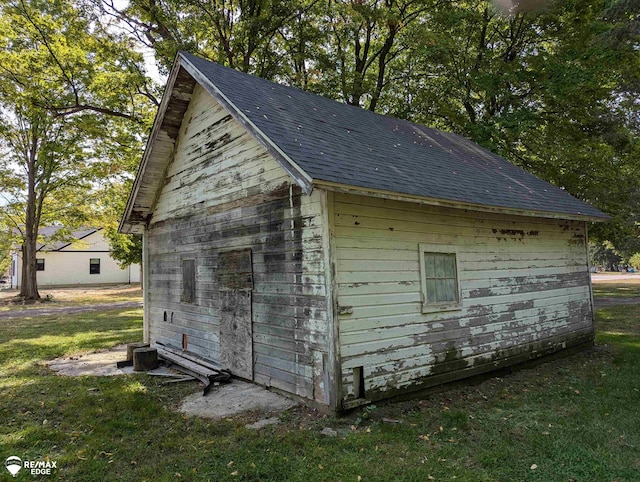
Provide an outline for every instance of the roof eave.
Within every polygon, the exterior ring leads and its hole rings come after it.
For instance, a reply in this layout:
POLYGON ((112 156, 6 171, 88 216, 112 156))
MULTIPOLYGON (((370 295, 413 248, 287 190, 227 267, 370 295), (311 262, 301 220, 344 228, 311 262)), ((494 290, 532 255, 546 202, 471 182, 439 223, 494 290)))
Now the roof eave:
POLYGON ((546 211, 531 210, 494 206, 476 204, 453 200, 440 199, 401 193, 338 183, 328 181, 314 180, 314 187, 329 191, 360 195, 372 196, 380 198, 414 203, 428 205, 484 212, 489 212, 520 216, 545 218, 594 222, 602 222, 612 219, 607 215, 603 215, 602 217, 577 213, 566 213, 546 211))
POLYGON ((310 194, 313 188, 313 180, 299 165, 288 156, 236 106, 219 90, 215 84, 199 71, 183 54, 179 52, 172 67, 162 99, 147 142, 143 157, 128 199, 123 216, 118 227, 118 232, 128 234, 140 231, 135 226, 145 226, 148 218, 132 219, 133 210, 147 166, 153 154, 153 148, 161 130, 167 109, 178 74, 182 68, 211 95, 227 109, 235 120, 239 122, 280 164, 306 194, 310 194))
POLYGON ((133 209, 148 162, 153 152, 153 146, 160 132, 165 116, 167 108, 181 64, 181 58, 179 55, 175 60, 169 75, 165 89, 151 130, 144 151, 140 166, 137 173, 126 205, 125 210, 118 227, 118 232, 126 234, 130 234, 134 232, 134 226, 146 224, 141 220, 132 221, 131 217, 133 209))

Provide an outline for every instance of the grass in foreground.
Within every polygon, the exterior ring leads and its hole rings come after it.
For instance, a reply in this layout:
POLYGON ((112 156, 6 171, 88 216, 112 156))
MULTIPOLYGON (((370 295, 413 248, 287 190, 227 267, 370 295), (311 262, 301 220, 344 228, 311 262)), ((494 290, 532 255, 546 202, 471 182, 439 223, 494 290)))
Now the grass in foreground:
POLYGON ((39 289, 40 294, 42 299, 38 302, 29 304, 25 304, 20 302, 15 302, 13 298, 18 294, 18 290, 4 290, 0 291, 0 311, 23 310, 76 306, 110 303, 128 301, 142 301, 142 292, 139 284, 132 285, 119 285, 88 287, 60 288, 43 288, 39 289))
MULTIPOLYGON (((299 481, 416 480, 512 481, 517 480, 631 481, 640 479, 640 349, 639 306, 614 306, 598 312, 598 346, 592 351, 464 388, 453 388, 421 400, 371 407, 338 419, 301 407, 282 414, 282 424, 253 432, 243 425, 260 417, 256 413, 216 422, 184 417, 173 410, 183 396, 198 389, 194 384, 163 385, 156 378, 145 376, 65 378, 55 376, 42 364, 44 360, 84 350, 91 350, 141 338, 140 310, 16 320, 0 325, 0 390, 0 438, 0 460, 14 454, 26 459, 56 459, 59 468, 52 480, 228 480, 299 481), (319 435, 324 426, 339 430, 336 438, 319 435)), ((18 475, 28 481, 30 475, 18 475)))

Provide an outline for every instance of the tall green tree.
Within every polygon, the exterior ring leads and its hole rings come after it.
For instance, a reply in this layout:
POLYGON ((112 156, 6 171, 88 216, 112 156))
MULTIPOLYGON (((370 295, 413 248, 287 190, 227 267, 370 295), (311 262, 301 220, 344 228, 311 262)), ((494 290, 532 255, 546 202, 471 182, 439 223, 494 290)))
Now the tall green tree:
POLYGON ((205 57, 232 68, 270 78, 283 74, 279 56, 284 52, 283 33, 301 16, 313 8, 317 1, 296 0, 284 2, 276 0, 132 0, 124 7, 112 0, 97 0, 104 13, 114 17, 142 44, 154 49, 162 70, 168 71, 178 50, 182 49, 205 57))
POLYGON ((153 86, 144 74, 141 55, 132 50, 131 42, 108 28, 90 6, 65 0, 0 0, 0 173, 5 199, 4 215, 20 234, 23 260, 23 272, 20 296, 26 299, 38 299, 35 258, 40 226, 54 222, 72 226, 87 222, 97 181, 129 171, 141 151, 141 133, 149 126, 151 109, 157 102, 153 86))
POLYGON ((598 238, 633 236, 639 208, 638 103, 638 29, 628 29, 621 18, 640 18, 637 4, 633 13, 629 2, 597 2, 578 0, 572 2, 548 2, 547 8, 504 15, 487 2, 453 2, 433 10, 427 26, 419 23, 413 31, 414 47, 396 67, 397 86, 382 100, 386 109, 396 115, 465 135, 578 197, 594 204, 614 216, 613 222, 593 228, 598 238))
POLYGON ((596 226, 591 233, 598 239, 619 242, 635 237, 640 215, 639 163, 640 103, 640 4, 635 0, 512 1, 426 0, 301 0, 277 3, 272 0, 133 0, 121 10, 111 0, 102 0, 103 9, 128 27, 130 33, 153 48, 166 72, 178 49, 184 49, 245 72, 284 82, 348 103, 464 135, 612 215, 614 221, 596 226))

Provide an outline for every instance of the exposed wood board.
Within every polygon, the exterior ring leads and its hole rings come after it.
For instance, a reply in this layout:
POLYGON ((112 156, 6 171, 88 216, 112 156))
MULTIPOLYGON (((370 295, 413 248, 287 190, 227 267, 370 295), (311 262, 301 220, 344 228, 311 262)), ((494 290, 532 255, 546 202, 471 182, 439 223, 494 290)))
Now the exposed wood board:
MULTIPOLYGON (((533 302, 532 297, 536 297, 536 302, 549 298, 563 298, 575 294, 584 295, 588 288, 585 283, 571 287, 559 287, 555 289, 541 289, 536 293, 526 292, 510 293, 503 295, 495 295, 482 297, 478 297, 471 299, 463 297, 464 304, 464 308, 471 309, 476 306, 487 306, 504 304, 507 305, 524 301, 528 301, 533 302)), ((406 289, 401 292, 347 295, 341 293, 339 297, 339 304, 357 307, 367 307, 384 306, 416 302, 420 302, 420 294, 414 290, 408 290, 406 289), (379 296, 382 294, 389 296, 379 296)))
POLYGON ((143 339, 144 343, 150 343, 151 306, 150 295, 150 281, 149 258, 149 235, 145 226, 142 236, 142 278, 143 300, 143 339))
POLYGON ((149 165, 164 172, 164 166, 169 160, 171 150, 169 145, 164 145, 164 151, 159 152, 157 159, 154 154, 154 148, 157 142, 169 144, 176 140, 170 136, 174 133, 174 124, 165 125, 165 118, 173 116, 177 117, 177 111, 185 111, 188 104, 189 94, 195 84, 194 80, 180 67, 179 59, 176 59, 170 73, 158 110, 153 126, 150 133, 140 166, 125 208, 125 212, 118 228, 120 232, 126 232, 130 229, 132 224, 138 224, 144 221, 148 212, 134 213, 134 203, 140 203, 149 207, 150 197, 156 193, 161 181, 157 176, 147 179, 146 173, 149 165), (140 189, 143 184, 146 192, 144 199, 138 199, 140 189), (176 111, 168 116, 166 111, 176 111), (173 96, 175 88, 177 95, 173 96), (150 188, 145 184, 151 184, 150 188))
POLYGON ((504 330, 503 336, 510 335, 517 327, 541 328, 546 325, 540 322, 540 317, 545 314, 554 315, 550 322, 545 322, 552 326, 563 326, 558 319, 567 318, 572 314, 585 308, 585 306, 577 306, 569 308, 565 302, 540 308, 502 312, 486 318, 486 322, 480 323, 470 323, 464 326, 451 324, 452 329, 446 330, 430 330, 428 324, 424 322, 418 322, 393 326, 385 326, 376 328, 345 330, 340 334, 345 344, 366 346, 367 343, 376 342, 407 336, 412 336, 428 338, 429 343, 450 339, 461 339, 465 337, 476 337, 483 334, 495 334, 504 330))
MULTIPOLYGON (((474 266, 481 266, 485 263, 490 263, 494 266, 501 262, 566 262, 578 264, 583 262, 583 253, 570 253, 558 251, 546 252, 533 252, 525 250, 515 252, 505 249, 501 251, 489 253, 482 253, 482 258, 478 260, 478 252, 460 251, 458 257, 460 261, 465 262, 465 268, 469 270, 467 264, 473 263, 474 266)), ((383 248, 376 249, 366 248, 337 247, 337 255, 344 260, 361 260, 365 261, 374 260, 417 261, 419 255, 416 243, 409 243, 410 247, 401 249, 383 248)))
POLYGON ((541 218, 564 219, 583 221, 600 222, 605 220, 596 217, 539 211, 526 211, 514 209, 477 205, 455 201, 451 201, 420 196, 415 196, 386 191, 347 185, 317 180, 314 180, 314 186, 329 191, 340 193, 374 197, 410 203, 416 203, 425 205, 475 211, 500 213, 518 216, 523 216, 541 218))
POLYGON ((306 194, 310 194, 312 190, 312 179, 302 170, 298 164, 291 159, 270 139, 239 109, 205 76, 196 68, 183 56, 179 55, 180 63, 196 80, 233 115, 235 119, 243 125, 255 138, 259 142, 264 146, 266 150, 278 160, 284 168, 305 192, 306 194))
POLYGON ((220 307, 221 314, 220 329, 220 345, 221 349, 220 366, 235 375, 249 380, 253 380, 253 347, 251 305, 251 290, 225 290, 220 307))
MULTIPOLYGON (((576 220, 526 216, 496 212, 480 212, 473 210, 442 206, 433 206, 429 205, 428 212, 432 216, 456 225, 462 225, 469 220, 477 224, 490 223, 501 228, 508 229, 516 224, 520 225, 524 223, 534 229, 544 230, 547 226, 560 224, 571 229, 581 226, 583 221, 576 220)), ((423 218, 425 210, 422 204, 396 200, 373 197, 368 198, 366 206, 362 206, 361 195, 340 193, 335 192, 336 209, 345 216, 352 215, 372 215, 376 217, 387 217, 392 218, 405 217, 408 221, 423 218)))
MULTIPOLYGON (((415 313, 420 307, 420 302, 418 297, 415 302, 409 302, 399 303, 389 302, 385 304, 362 306, 352 306, 352 311, 349 315, 341 315, 340 322, 342 324, 356 320, 378 317, 401 315, 415 313)), ((513 310, 525 303, 524 301, 519 301, 511 302, 507 304, 498 302, 494 304, 488 304, 480 303, 475 300, 475 304, 463 303, 462 309, 457 310, 458 316, 462 319, 472 316, 485 316, 493 311, 495 306, 505 306, 509 309, 513 310)), ((541 297, 542 292, 528 293, 528 299, 526 303, 536 307, 548 304, 555 304, 558 299, 568 302, 577 299, 583 299, 588 290, 586 288, 578 291, 578 288, 572 288, 572 292, 557 296, 541 297)), ((425 317, 430 316, 430 313, 423 313, 425 317)), ((340 305, 343 306, 350 306, 352 305, 340 305)))
POLYGON ((340 306, 348 306, 348 314, 339 315, 342 362, 342 382, 349 393, 353 368, 364 366, 367 386, 380 391, 413 384, 411 377, 432 376, 435 370, 456 370, 471 364, 481 350, 497 351, 521 346, 524 351, 545 338, 578 337, 590 328, 585 321, 591 316, 588 301, 588 269, 585 264, 584 244, 586 237, 583 224, 576 222, 497 215, 479 216, 462 212, 457 219, 453 210, 382 200, 336 194, 335 236, 338 260, 337 280, 340 306), (457 245, 462 306, 459 311, 421 314, 418 243, 457 245), (414 358, 420 359, 408 370, 401 369, 404 363, 413 363, 414 358), (374 375, 377 365, 389 367, 374 375))
MULTIPOLYGON (((587 272, 591 274, 591 265, 590 261, 591 257, 589 252, 588 235, 588 225, 585 221, 584 225, 585 239, 584 247, 587 266, 587 272)), ((591 278, 589 274, 588 284, 589 282, 589 292, 590 306, 592 318, 592 325, 595 325, 595 306, 593 296, 593 288, 591 278)))
MULTIPOLYGON (((542 291, 548 289, 567 288, 577 286, 583 286, 587 275, 586 271, 577 273, 549 276, 532 276, 519 279, 515 284, 513 278, 497 278, 468 281, 462 287, 462 298, 467 299, 527 292, 542 291)), ((345 296, 365 294, 389 295, 406 292, 408 286, 413 286, 419 290, 420 277, 416 275, 415 279, 411 281, 399 281, 348 283, 341 284, 340 293, 345 296)))
POLYGON ((420 325, 423 332, 433 334, 448 331, 454 331, 460 328, 470 328, 487 325, 495 322, 506 321, 511 322, 516 317, 538 317, 538 319, 546 313, 556 313, 568 310, 567 304, 581 299, 568 301, 565 300, 556 304, 511 310, 508 306, 500 305, 492 307, 491 310, 479 315, 472 315, 462 318, 457 313, 445 312, 436 314, 418 315, 414 311, 407 313, 401 313, 361 319, 342 319, 340 324, 341 334, 357 333, 370 331, 373 338, 379 331, 400 329, 405 326, 412 325, 420 325))
POLYGON ((253 319, 254 381, 276 387, 289 387, 295 393, 309 393, 306 387, 315 387, 323 373, 313 374, 315 356, 311 351, 326 349, 326 303, 321 301, 326 292, 322 231, 319 200, 304 195, 292 185, 288 174, 232 119, 222 115, 219 107, 203 89, 195 87, 191 107, 181 127, 174 160, 167 171, 167 181, 160 192, 149 229, 151 233, 151 273, 153 316, 162 321, 165 310, 174 323, 156 321, 153 334, 176 345, 183 333, 188 334, 189 346, 200 356, 218 363, 225 349, 224 334, 219 335, 223 322, 221 314, 221 291, 230 279, 219 272, 230 269, 230 264, 220 260, 222 253, 252 248, 253 319), (180 302, 181 259, 188 253, 195 253, 198 284, 194 304, 180 302), (293 374, 268 364, 272 357, 265 356, 264 349, 294 365, 293 374), (312 381, 297 376, 302 372, 311 374, 312 381), (297 377, 301 387, 294 387, 297 377))
POLYGON ((327 301, 328 337, 328 359, 329 371, 327 378, 328 384, 326 396, 330 407, 335 410, 341 409, 343 401, 341 377, 342 369, 342 361, 338 309, 338 286, 336 277, 337 269, 337 264, 335 238, 335 217, 333 193, 322 190, 317 190, 322 208, 324 230, 322 235, 324 243, 325 275, 327 286, 327 301))
MULTIPOLYGON (((410 251, 415 251, 420 239, 424 239, 423 235, 417 234, 415 241, 411 239, 405 240, 397 236, 393 237, 393 233, 387 233, 387 236, 363 237, 348 236, 338 238, 336 242, 338 249, 356 249, 387 250, 410 251)), ((521 243, 464 243, 467 237, 463 237, 460 244, 465 245, 465 251, 461 252, 462 257, 466 255, 482 254, 484 258, 498 255, 503 256, 538 256, 540 253, 531 253, 530 246, 521 243), (504 247, 508 244, 508 250, 504 247)), ((554 256, 561 254, 577 257, 583 256, 583 248, 560 241, 549 243, 540 240, 537 245, 546 248, 545 255, 554 256)), ((413 238, 412 233, 403 233, 409 238, 413 238)))

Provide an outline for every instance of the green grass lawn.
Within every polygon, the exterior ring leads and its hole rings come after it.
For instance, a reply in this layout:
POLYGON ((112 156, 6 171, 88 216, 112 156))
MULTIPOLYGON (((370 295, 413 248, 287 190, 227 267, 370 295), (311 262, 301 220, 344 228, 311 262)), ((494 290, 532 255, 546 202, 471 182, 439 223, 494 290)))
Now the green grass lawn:
POLYGON ((626 283, 604 282, 599 283, 593 283, 593 291, 594 297, 611 297, 615 298, 634 297, 640 297, 640 283, 626 283))
MULTIPOLYGON (((419 400, 366 408, 338 419, 307 408, 294 408, 281 416, 282 424, 255 431, 244 428, 245 423, 258 419, 257 413, 218 422, 185 417, 174 410, 182 397, 199 389, 195 383, 164 385, 156 378, 143 375, 71 378, 55 376, 42 362, 62 355, 98 349, 141 338, 141 310, 126 310, 68 316, 0 320, 0 461, 13 454, 25 459, 50 459, 58 462, 56 475, 42 480, 100 481, 107 480, 169 480, 356 481, 361 480, 398 481, 457 480, 470 481, 640 481, 640 305, 613 306, 598 311, 596 349, 474 385, 459 386, 419 400), (333 438, 319 434, 324 427, 337 429, 340 436, 333 438)), ((0 481, 14 479, 2 468, 0 481)), ((15 480, 36 480, 21 472, 15 480)))
POLYGON ((131 301, 142 301, 142 293, 139 283, 129 285, 115 285, 93 286, 62 288, 40 288, 39 292, 42 298, 39 302, 25 303, 15 300, 19 290, 0 290, 0 312, 7 311, 20 311, 25 310, 57 308, 131 301))

